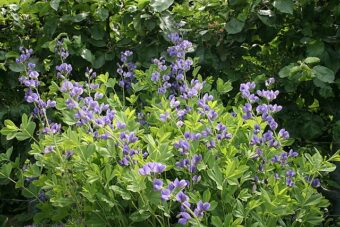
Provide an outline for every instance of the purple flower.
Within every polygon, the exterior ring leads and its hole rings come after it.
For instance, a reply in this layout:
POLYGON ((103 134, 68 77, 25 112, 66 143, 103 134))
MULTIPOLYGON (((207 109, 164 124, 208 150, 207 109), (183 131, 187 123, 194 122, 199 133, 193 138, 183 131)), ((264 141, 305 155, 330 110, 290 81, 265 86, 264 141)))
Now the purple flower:
POLYGON ((163 189, 161 192, 161 198, 164 202, 165 201, 169 200, 171 195, 171 191, 168 189, 163 189))
POLYGON ((124 123, 122 123, 118 121, 116 123, 116 127, 119 129, 125 129, 126 128, 126 124, 124 123))
POLYGON ((280 157, 277 155, 276 155, 270 160, 274 163, 279 163, 280 161, 280 157))
POLYGON ((180 140, 180 141, 175 143, 174 146, 175 148, 179 150, 181 154, 183 154, 187 153, 190 148, 190 144, 186 141, 184 140, 180 140))
POLYGON ((275 79, 273 78, 268 78, 265 82, 265 86, 267 87, 275 83, 275 79))
POLYGON ((52 108, 56 107, 56 101, 47 100, 46 105, 47 108, 52 108))
POLYGON ((50 153, 54 151, 54 146, 49 146, 45 147, 45 148, 43 152, 45 153, 43 154, 47 154, 50 153))
POLYGON ((183 121, 179 121, 176 123, 177 127, 181 127, 185 124, 184 123, 183 121))
POLYGON ((170 107, 173 108, 177 108, 180 104, 180 102, 175 99, 177 98, 173 97, 170 102, 170 107))
POLYGON ((258 90, 257 93, 258 96, 263 97, 269 101, 271 101, 277 98, 277 97, 279 93, 279 91, 278 90, 274 91, 270 90, 258 90))
POLYGON ((127 57, 134 55, 133 54, 133 52, 129 50, 125 50, 127 51, 121 52, 121 56, 120 60, 125 63, 127 62, 127 57))
POLYGON ((164 122, 168 119, 170 118, 170 114, 167 112, 163 113, 165 114, 160 114, 160 120, 164 122))
POLYGON ((217 130, 220 132, 222 132, 226 130, 227 129, 226 126, 221 123, 218 123, 216 127, 216 131, 217 130))
POLYGON ((160 76, 159 72, 155 72, 153 73, 152 73, 151 77, 151 81, 155 81, 153 82, 159 81, 160 76))
POLYGON ((67 150, 64 155, 67 160, 71 160, 70 159, 73 155, 75 152, 72 150, 67 150))
POLYGON ((189 219, 191 219, 191 217, 189 213, 185 212, 180 212, 177 217, 179 218, 178 221, 178 223, 182 225, 186 225, 189 219))
POLYGON ((289 177, 294 177, 296 175, 295 171, 291 170, 287 170, 286 172, 286 176, 289 177))
POLYGON ((60 90, 62 92, 69 92, 73 89, 73 85, 70 81, 66 80, 64 80, 61 85, 60 90))
POLYGON ((298 152, 297 152, 292 149, 290 149, 288 155, 290 157, 297 157, 298 156, 298 152))
POLYGON ((104 96, 104 94, 97 92, 96 92, 94 96, 95 101, 96 100, 99 100, 103 98, 104 96))
POLYGON ((146 164, 141 168, 139 170, 139 174, 143 176, 150 175, 152 173, 162 173, 166 167, 166 166, 160 163, 152 162, 146 164))
POLYGON ((279 136, 285 139, 288 139, 289 138, 289 134, 288 131, 284 130, 286 129, 281 129, 279 132, 279 136))
POLYGON ((258 136, 254 135, 251 140, 250 143, 252 145, 260 145, 261 143, 261 141, 258 136))
POLYGON ((77 106, 76 102, 75 102, 71 99, 67 99, 65 102, 67 106, 69 109, 73 109, 77 106))
POLYGON ((216 119, 218 115, 214 110, 211 110, 209 111, 207 117, 208 115, 208 119, 212 121, 216 119))
POLYGON ((155 191, 160 191, 162 189, 163 185, 163 181, 159 179, 155 179, 153 182, 153 187, 155 191))
POLYGON ((212 148, 216 147, 216 142, 214 140, 210 140, 209 143, 208 141, 206 145, 208 149, 212 149, 212 148))
POLYGON ((209 210, 210 206, 210 203, 206 202, 207 203, 204 203, 200 200, 197 204, 197 206, 195 210, 194 211, 195 216, 202 218, 204 214, 204 212, 209 210))
POLYGON ((178 180, 178 178, 177 178, 172 182, 170 183, 168 187, 170 191, 172 191, 177 188, 181 188, 181 189, 185 188, 188 184, 189 183, 185 180, 178 180))
POLYGON ((194 175, 192 178, 193 182, 196 183, 200 181, 201 180, 201 176, 199 175, 194 175))
POLYGON ((30 89, 26 91, 25 96, 25 100, 29 103, 33 103, 33 102, 37 103, 39 99, 39 95, 37 93, 33 93, 32 90, 31 91, 30 89))
POLYGON ((293 187, 295 185, 293 181, 290 177, 287 177, 286 180, 286 185, 290 187, 293 187))
POLYGON ((256 124, 254 126, 254 134, 258 134, 261 130, 260 125, 256 124))
POLYGON ((311 184, 313 188, 314 186, 316 188, 321 186, 320 180, 317 178, 315 178, 312 182, 311 184))
POLYGON ((60 74, 58 75, 62 74, 61 75, 65 76, 71 73, 72 69, 72 66, 71 65, 66 63, 62 63, 61 65, 56 66, 56 70, 59 71, 60 74))
POLYGON ((189 197, 186 195, 181 191, 176 195, 176 200, 181 203, 183 203, 187 201, 188 201, 189 197))

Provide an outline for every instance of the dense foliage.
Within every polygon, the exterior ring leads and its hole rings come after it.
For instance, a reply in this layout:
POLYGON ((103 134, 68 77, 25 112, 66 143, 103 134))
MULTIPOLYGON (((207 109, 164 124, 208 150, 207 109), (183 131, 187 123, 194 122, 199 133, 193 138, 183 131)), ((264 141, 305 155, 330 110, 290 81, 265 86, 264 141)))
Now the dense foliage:
POLYGON ((122 102, 115 90, 116 81, 105 74, 98 75, 91 68, 84 73, 87 80, 77 82, 69 79, 73 66, 65 62, 69 55, 61 40, 57 42, 56 51, 61 59, 61 64, 56 67, 58 81, 52 81, 48 92, 41 94, 40 87, 44 78, 36 69, 36 64, 30 61, 33 50, 21 48, 21 56, 15 61, 26 69, 18 81, 25 86, 25 101, 34 105, 33 118, 37 120, 38 125, 24 114, 19 128, 10 120, 5 120, 5 126, 1 131, 9 140, 15 138, 19 140, 31 139, 33 143, 29 152, 32 157, 16 174, 19 178, 16 182, 11 177, 12 168, 16 166, 5 155, 1 175, 16 183, 16 187, 23 190, 23 194, 35 203, 34 222, 47 224, 64 223, 68 225, 121 226, 169 226, 177 223, 183 225, 190 223, 195 226, 247 226, 290 225, 307 226, 320 224, 324 219, 324 210, 330 204, 315 188, 320 187, 319 177, 334 170, 336 166, 329 161, 340 159, 338 155, 325 160, 318 151, 312 155, 307 153, 301 154, 286 146, 291 144, 288 132, 275 121, 274 116, 283 107, 273 103, 280 91, 268 89, 275 83, 275 78, 270 78, 265 82, 266 88, 257 90, 254 81, 241 84, 238 105, 224 107, 220 101, 218 91, 210 91, 209 81, 202 81, 197 67, 191 70, 194 61, 184 55, 192 49, 192 43, 179 37, 175 32, 168 36, 174 45, 167 49, 168 55, 155 60, 146 71, 137 70, 135 64, 130 61, 131 51, 122 52, 117 72, 122 76, 118 83, 124 92, 122 102), (140 97, 143 103, 138 103, 140 97))
MULTIPOLYGON (((139 80, 137 72, 136 79, 124 81, 139 84, 131 89, 140 95, 131 96, 129 89, 122 91, 113 79, 119 80, 124 74, 117 72, 121 51, 128 49, 134 51, 133 59, 142 74, 154 67, 150 59, 163 55, 169 43, 166 34, 176 31, 192 41, 193 45, 189 54, 200 67, 200 73, 206 81, 207 91, 212 89, 214 97, 221 100, 220 104, 230 108, 241 104, 237 98, 238 88, 242 82, 253 81, 260 85, 273 76, 276 81, 272 88, 281 91, 275 102, 285 107, 276 116, 277 122, 290 132, 290 146, 313 155, 315 146, 323 155, 330 156, 339 148, 340 138, 339 91, 340 87, 339 70, 340 66, 339 29, 340 5, 337 0, 322 1, 318 0, 299 1, 287 0, 266 1, 262 0, 234 0, 224 1, 156 0, 98 1, 86 0, 16 1, 0 0, 0 104, 0 126, 8 117, 18 126, 21 122, 23 113, 29 116, 34 107, 23 102, 24 91, 18 81, 19 74, 26 72, 23 64, 14 60, 19 57, 18 50, 21 46, 34 49, 35 54, 29 60, 36 65, 35 70, 44 76, 39 87, 42 96, 53 100, 53 95, 58 89, 57 74, 54 70, 60 62, 56 56, 56 50, 60 50, 58 41, 63 40, 63 46, 70 54, 66 61, 72 65, 72 70, 68 76, 69 80, 80 81, 87 80, 83 73, 88 65, 108 78, 104 83, 108 83, 115 91, 124 108, 129 104, 139 112, 143 112, 150 97, 144 93, 153 92, 153 88, 139 80), (55 88, 50 90, 51 83, 55 88)), ((8 215, 22 213, 15 218, 25 221, 31 218, 25 214, 35 205, 22 198, 19 191, 14 189, 14 183, 0 177, 1 213, 8 215)), ((31 148, 30 141, 21 139, 9 140, 1 136, 1 165, 11 161, 13 168, 25 166, 27 158, 32 159, 27 153, 31 148)), ((339 174, 337 170, 330 178, 324 177, 319 190, 332 201, 333 214, 340 214, 339 174), (333 188, 332 192, 325 188, 333 188)), ((49 116, 56 120, 60 120, 60 114, 48 109, 49 116)))

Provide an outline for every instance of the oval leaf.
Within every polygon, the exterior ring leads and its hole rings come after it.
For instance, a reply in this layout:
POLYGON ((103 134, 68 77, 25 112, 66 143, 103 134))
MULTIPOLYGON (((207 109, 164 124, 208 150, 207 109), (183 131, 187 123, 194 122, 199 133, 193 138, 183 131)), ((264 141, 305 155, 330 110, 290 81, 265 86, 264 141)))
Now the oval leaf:
POLYGON ((234 18, 232 18, 226 25, 225 27, 226 31, 230 34, 236 34, 242 31, 243 27, 244 27, 245 23, 234 18))
POLYGON ((160 12, 161 12, 167 9, 173 4, 174 0, 151 0, 150 2, 150 6, 155 10, 153 11, 160 12))
POLYGON ((334 72, 330 69, 326 67, 318 65, 318 66, 313 67, 313 72, 316 77, 320 80, 327 83, 331 83, 334 82, 335 76, 334 72))

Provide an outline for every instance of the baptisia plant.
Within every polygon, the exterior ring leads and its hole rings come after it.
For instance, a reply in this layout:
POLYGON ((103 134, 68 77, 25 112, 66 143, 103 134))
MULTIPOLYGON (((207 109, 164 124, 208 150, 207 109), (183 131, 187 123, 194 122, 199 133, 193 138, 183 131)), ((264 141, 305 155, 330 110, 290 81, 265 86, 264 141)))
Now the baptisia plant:
POLYGON ((202 81, 194 61, 185 55, 194 48, 192 43, 183 39, 177 34, 169 34, 169 40, 174 44, 167 49, 168 55, 152 60, 153 64, 146 71, 138 70, 132 62, 133 51, 123 51, 117 72, 120 79, 118 83, 107 74, 98 75, 89 68, 85 73, 86 81, 73 81, 67 78, 72 72, 72 66, 66 63, 68 55, 66 45, 57 41, 57 52, 61 58, 61 64, 56 67, 56 79, 49 87, 50 92, 39 93, 39 86, 44 78, 30 61, 32 50, 22 49, 22 54, 18 60, 27 69, 19 80, 26 88, 25 100, 35 106, 31 117, 23 116, 23 122, 19 128, 8 119, 2 132, 9 139, 32 139, 31 155, 23 169, 16 171, 17 185, 35 205, 34 223, 86 226, 171 226, 175 225, 212 226, 304 226, 320 225, 327 214, 328 201, 316 190, 322 185, 319 177, 336 169, 330 161, 337 160, 338 156, 325 159, 317 151, 311 156, 306 150, 303 154, 289 147, 292 143, 286 130, 279 127, 274 115, 283 108, 273 103, 280 91, 272 90, 275 80, 271 77, 260 89, 253 81, 242 84, 235 106, 224 106, 218 92, 210 89, 212 80, 202 81))

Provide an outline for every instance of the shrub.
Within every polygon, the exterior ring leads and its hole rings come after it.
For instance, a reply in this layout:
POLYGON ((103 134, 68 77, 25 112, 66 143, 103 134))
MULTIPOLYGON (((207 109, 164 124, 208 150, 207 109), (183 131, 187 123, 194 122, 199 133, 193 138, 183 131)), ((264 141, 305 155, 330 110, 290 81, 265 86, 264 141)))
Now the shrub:
MULTIPOLYGON (((64 223, 70 225, 169 226, 177 223, 181 224, 225 226, 255 225, 262 226, 287 225, 307 226, 321 224, 328 202, 316 189, 320 184, 319 177, 333 171, 336 167, 329 162, 339 159, 338 155, 325 159, 316 150, 313 155, 298 152, 288 147, 292 142, 287 131, 279 127, 273 116, 283 108, 273 102, 280 92, 270 89, 275 80, 269 78, 261 89, 253 81, 241 84, 239 94, 235 97, 237 105, 225 106, 220 98, 223 93, 228 92, 227 84, 219 80, 219 89, 211 91, 211 77, 204 81, 198 73, 197 60, 185 57, 192 48, 192 43, 174 34, 170 34, 169 38, 174 45, 167 49, 167 55, 155 60, 146 71, 138 70, 131 60, 132 51, 121 52, 121 60, 117 72, 122 78, 118 81, 105 74, 97 75, 91 68, 84 73, 87 80, 77 82, 68 78, 73 68, 66 62, 68 54, 62 41, 57 43, 57 49, 62 61, 56 68, 58 79, 49 85, 49 92, 40 93, 39 89, 46 88, 45 79, 30 61, 32 50, 23 48, 17 62, 23 65, 25 70, 19 81, 26 87, 25 100, 35 106, 32 116, 23 115, 20 128, 9 120, 5 120, 5 127, 1 131, 8 139, 31 140, 30 158, 23 169, 16 169, 16 187, 21 188, 24 195, 36 203, 34 223, 64 223)), ((13 163, 4 155, 1 176, 11 180, 13 163)))

